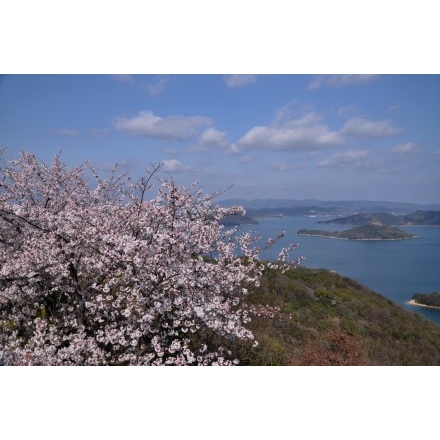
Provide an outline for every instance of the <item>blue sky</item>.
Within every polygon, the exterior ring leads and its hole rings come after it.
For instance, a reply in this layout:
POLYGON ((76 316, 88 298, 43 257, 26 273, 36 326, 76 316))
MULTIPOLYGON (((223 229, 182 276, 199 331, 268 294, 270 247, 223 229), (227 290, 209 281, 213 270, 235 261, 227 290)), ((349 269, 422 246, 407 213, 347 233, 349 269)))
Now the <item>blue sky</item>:
POLYGON ((61 149, 64 161, 73 166, 88 159, 104 173, 118 163, 121 170, 138 175, 151 164, 163 163, 162 175, 171 175, 177 183, 187 185, 197 180, 205 192, 219 191, 233 185, 223 198, 277 198, 341 200, 357 199, 425 203, 440 203, 440 75, 432 75, 113 75, 28 75, 3 75, 0 80, 0 147, 7 147, 8 157, 16 157, 21 149, 34 153, 44 161, 49 161, 61 149))

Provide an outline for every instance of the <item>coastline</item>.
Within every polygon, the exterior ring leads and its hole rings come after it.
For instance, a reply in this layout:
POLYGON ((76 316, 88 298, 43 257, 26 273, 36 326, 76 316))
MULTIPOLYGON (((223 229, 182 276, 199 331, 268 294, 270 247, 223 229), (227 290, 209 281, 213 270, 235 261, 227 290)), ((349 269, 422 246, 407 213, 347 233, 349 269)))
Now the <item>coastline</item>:
POLYGON ((412 299, 408 301, 407 300, 407 304, 413 305, 416 306, 424 307, 434 309, 440 310, 440 307, 434 306, 430 306, 423 304, 418 303, 414 300, 412 299))
POLYGON ((305 236, 311 236, 327 238, 331 238, 343 240, 360 241, 393 241, 410 240, 410 239, 418 237, 418 236, 403 238, 390 239, 380 238, 362 239, 352 238, 339 237, 328 235, 308 234, 299 233, 296 235, 305 236))

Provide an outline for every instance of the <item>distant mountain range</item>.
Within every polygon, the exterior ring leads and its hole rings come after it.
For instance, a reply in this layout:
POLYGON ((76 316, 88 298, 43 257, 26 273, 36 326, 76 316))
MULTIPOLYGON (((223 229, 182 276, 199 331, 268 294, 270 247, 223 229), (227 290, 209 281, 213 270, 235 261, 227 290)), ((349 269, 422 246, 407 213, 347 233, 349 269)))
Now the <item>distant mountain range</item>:
POLYGON ((380 212, 391 213, 397 215, 407 214, 419 210, 440 210, 440 204, 431 204, 427 205, 421 204, 381 201, 364 201, 360 200, 336 201, 326 201, 315 199, 305 199, 301 200, 285 199, 271 199, 273 198, 248 200, 235 198, 217 202, 222 206, 228 206, 239 205, 244 207, 247 211, 258 212, 270 211, 274 212, 280 210, 290 212, 304 212, 309 213, 315 211, 319 214, 325 212, 332 213, 351 214, 365 212, 380 212))
POLYGON ((440 225, 440 205, 423 205, 407 203, 380 201, 325 201, 310 199, 305 200, 269 199, 244 200, 240 199, 229 199, 218 203, 222 206, 240 205, 246 209, 246 217, 238 216, 227 219, 227 225, 253 223, 257 220, 270 217, 291 216, 327 217, 332 217, 331 220, 318 222, 323 223, 362 225, 370 223, 389 226, 394 225, 413 225, 417 224, 440 225))

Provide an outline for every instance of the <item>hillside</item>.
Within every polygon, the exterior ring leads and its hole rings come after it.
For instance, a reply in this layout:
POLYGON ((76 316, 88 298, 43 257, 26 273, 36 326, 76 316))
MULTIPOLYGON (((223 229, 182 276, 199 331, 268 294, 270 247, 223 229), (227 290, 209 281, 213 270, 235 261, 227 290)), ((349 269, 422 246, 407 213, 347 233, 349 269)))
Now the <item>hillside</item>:
POLYGON ((318 236, 354 240, 397 240, 413 238, 415 235, 406 232, 390 226, 382 226, 374 224, 367 224, 369 225, 364 225, 344 231, 338 231, 310 230, 302 229, 298 231, 298 235, 303 235, 318 236))
POLYGON ((419 210, 404 216, 399 216, 402 220, 402 224, 415 225, 429 225, 440 226, 440 211, 425 211, 419 210))
POLYGON ((245 365, 440 365, 440 326, 426 319, 418 313, 408 311, 398 305, 354 281, 323 269, 317 270, 300 267, 283 274, 267 269, 259 288, 252 290, 246 300, 248 305, 258 311, 259 316, 255 316, 250 324, 260 345, 253 349, 235 345, 233 349, 245 365))

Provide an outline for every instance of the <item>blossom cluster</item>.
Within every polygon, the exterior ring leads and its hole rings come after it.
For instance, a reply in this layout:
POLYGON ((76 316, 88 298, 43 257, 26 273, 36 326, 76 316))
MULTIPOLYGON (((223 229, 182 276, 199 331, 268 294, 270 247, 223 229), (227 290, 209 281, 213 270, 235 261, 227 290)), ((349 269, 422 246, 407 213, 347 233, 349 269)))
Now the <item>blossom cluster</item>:
MULTIPOLYGON (((246 293, 246 286, 257 285, 263 269, 259 260, 259 250, 252 235, 223 227, 220 221, 225 215, 244 213, 241 207, 224 208, 212 204, 213 195, 205 195, 196 187, 178 187, 171 179, 159 180, 155 169, 136 181, 115 171, 105 180, 88 163, 69 169, 57 155, 50 165, 41 162, 32 154, 22 152, 18 159, 0 164, 0 364, 25 365, 233 365, 238 363, 231 352, 223 347, 222 341, 245 340, 255 344, 253 333, 246 326, 251 318, 249 312, 243 309, 241 299, 246 293)), ((282 250, 281 259, 287 258, 287 252, 282 250)))
POLYGON ((280 306, 261 305, 257 305, 251 304, 246 308, 251 315, 259 317, 281 320, 287 316, 288 319, 292 319, 292 315, 282 312, 280 306))

